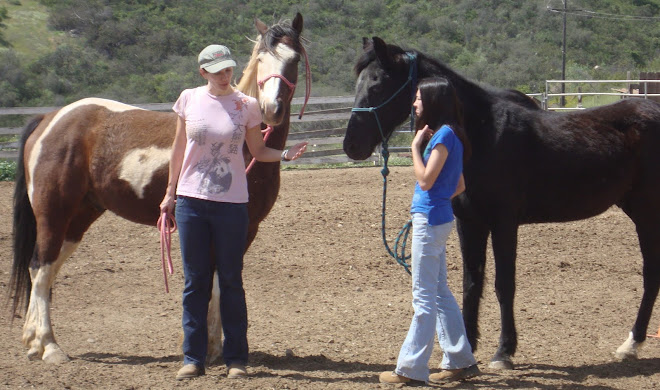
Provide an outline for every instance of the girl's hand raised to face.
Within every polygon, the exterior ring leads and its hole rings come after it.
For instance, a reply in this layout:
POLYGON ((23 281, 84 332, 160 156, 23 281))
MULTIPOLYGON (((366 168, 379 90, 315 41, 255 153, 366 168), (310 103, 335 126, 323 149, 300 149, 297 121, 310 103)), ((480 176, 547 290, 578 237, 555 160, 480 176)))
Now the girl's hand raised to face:
POLYGON ((424 142, 430 139, 434 132, 430 129, 428 125, 427 125, 422 129, 418 130, 412 142, 412 147, 418 147, 424 142))

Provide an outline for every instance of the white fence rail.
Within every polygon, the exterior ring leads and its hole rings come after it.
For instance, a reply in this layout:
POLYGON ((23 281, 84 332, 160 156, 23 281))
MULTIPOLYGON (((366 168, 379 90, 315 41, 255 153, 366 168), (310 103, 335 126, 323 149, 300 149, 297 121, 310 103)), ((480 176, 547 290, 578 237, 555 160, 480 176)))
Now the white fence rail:
MULTIPOLYGON (((338 96, 334 97, 310 97, 308 104, 308 109, 300 120, 298 114, 299 107, 304 103, 304 98, 293 98, 292 103, 293 107, 290 121, 291 125, 287 144, 292 144, 304 140, 309 141, 310 145, 303 157, 293 162, 285 162, 286 165, 336 163, 354 161, 347 157, 341 148, 347 122, 351 113, 350 109, 354 101, 354 96, 338 96)), ((47 113, 59 109, 59 107, 13 107, 11 108, 0 108, 0 116, 9 115, 18 115, 27 117, 47 113)), ((0 142, 0 159, 16 160, 18 155, 17 149, 19 145, 17 141, 0 142)), ((174 103, 151 103, 149 104, 134 104, 134 106, 148 110, 161 111, 170 111, 174 103)), ((0 128, 0 135, 19 135, 22 131, 21 127, 0 128)), ((378 161, 378 156, 373 156, 370 161, 378 161)))
MULTIPOLYGON (((309 141, 308 151, 297 161, 283 163, 287 165, 337 163, 353 161, 346 156, 341 148, 347 122, 351 113, 351 107, 354 101, 354 96, 336 96, 334 97, 311 97, 308 103, 309 107, 302 119, 298 119, 298 109, 303 103, 303 98, 294 98, 292 102, 294 107, 290 118, 291 126, 287 144, 292 144, 301 140, 309 141)), ((616 96, 620 98, 635 97, 652 98, 660 101, 660 93, 649 93, 648 91, 660 91, 660 80, 546 80, 545 92, 527 94, 541 101, 542 107, 547 110, 571 110, 582 109, 581 102, 583 96, 616 96), (552 92, 562 84, 577 84, 578 87, 601 84, 622 85, 616 92, 582 92, 580 88, 576 91, 560 93, 552 92), (578 104, 574 107, 548 107, 550 99, 565 96, 578 96, 578 104), (632 93, 632 85, 637 85, 643 93, 632 93), (629 92, 619 92, 624 89, 629 92)), ((6 115, 19 115, 27 117, 47 113, 58 109, 60 107, 14 107, 12 108, 0 108, 0 117, 6 115)), ((18 141, 0 142, 0 159, 17 160, 18 141)), ((133 104, 144 109, 158 111, 169 111, 174 103, 133 104)), ((23 131, 21 127, 0 128, 0 136, 17 135, 23 131)), ((406 146, 402 147, 391 147, 391 152, 407 152, 411 149, 406 146)), ((379 162, 379 155, 375 155, 369 160, 379 162)))
POLYGON ((649 93, 649 91, 660 91, 660 80, 644 80, 547 80, 545 84, 545 92, 541 94, 533 94, 541 97, 542 107, 547 110, 553 110, 557 111, 564 110, 577 110, 586 108, 582 104, 582 97, 587 96, 613 96, 621 98, 619 99, 634 97, 647 99, 652 98, 660 102, 660 93, 649 93), (575 107, 549 107, 549 100, 554 97, 568 97, 575 96, 578 102, 575 107), (581 91, 581 86, 591 86, 599 84, 619 85, 622 87, 613 92, 587 92, 581 91), (577 90, 572 92, 556 93, 552 91, 563 84, 576 85, 577 90), (636 94, 633 86, 638 86, 636 94), (623 90, 628 92, 619 92, 623 90))

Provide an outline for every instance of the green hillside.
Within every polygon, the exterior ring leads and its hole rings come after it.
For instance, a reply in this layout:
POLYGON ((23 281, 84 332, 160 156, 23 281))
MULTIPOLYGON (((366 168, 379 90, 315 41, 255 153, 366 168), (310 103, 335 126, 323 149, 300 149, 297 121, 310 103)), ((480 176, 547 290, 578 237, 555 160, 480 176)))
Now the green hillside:
MULTIPOLYGON (((47 53, 52 52, 56 49, 57 45, 62 43, 65 39, 65 33, 51 29, 48 25, 49 12, 48 8, 37 0, 19 0, 12 1, 0 0, 0 7, 6 7, 9 19, 5 20, 6 29, 2 30, 5 38, 11 45, 20 59, 27 63, 35 61, 41 56, 47 53)), ((0 51, 6 51, 10 48, 0 48, 0 51)))
MULTIPOLYGON (((0 106, 60 105, 85 96, 102 96, 131 103, 173 101, 182 89, 202 82, 195 70, 195 56, 207 43, 227 44, 238 57, 239 65, 245 63, 252 45, 248 38, 256 35, 252 20, 257 17, 269 24, 293 17, 297 11, 303 14, 314 83, 313 95, 352 94, 355 78, 352 68, 361 50, 362 37, 379 36, 392 43, 420 50, 445 62, 469 78, 499 87, 515 88, 527 93, 542 91, 546 79, 561 78, 562 13, 552 11, 563 7, 563 0, 310 0, 303 2, 288 0, 9 0, 0 0, 0 7, 7 10, 0 32, 12 46, 0 50, 0 106)), ((660 71, 660 0, 568 0, 566 74, 568 79, 607 79, 637 77, 640 71, 660 71)))

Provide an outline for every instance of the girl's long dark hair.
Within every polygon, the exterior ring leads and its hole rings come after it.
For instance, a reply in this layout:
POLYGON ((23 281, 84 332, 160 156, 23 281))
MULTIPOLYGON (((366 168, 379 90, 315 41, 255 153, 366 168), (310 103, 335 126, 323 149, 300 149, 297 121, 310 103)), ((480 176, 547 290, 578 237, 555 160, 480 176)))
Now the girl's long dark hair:
MULTIPOLYGON (((433 131, 437 131, 442 125, 449 125, 457 136, 463 145, 463 161, 466 162, 469 158, 471 154, 471 146, 463 127, 464 123, 463 110, 462 105, 456 94, 455 90, 451 83, 447 79, 439 77, 434 77, 421 80, 418 85, 422 102, 422 112, 416 121, 416 127, 418 131, 428 125, 433 131)), ((422 151, 423 151, 427 143, 422 144, 422 151)))

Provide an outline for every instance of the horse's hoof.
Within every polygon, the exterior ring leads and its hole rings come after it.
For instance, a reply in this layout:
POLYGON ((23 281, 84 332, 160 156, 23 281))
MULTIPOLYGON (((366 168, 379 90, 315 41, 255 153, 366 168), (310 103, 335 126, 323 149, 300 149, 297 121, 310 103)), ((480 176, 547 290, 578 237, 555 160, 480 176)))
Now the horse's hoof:
POLYGON ((27 356, 28 360, 32 361, 36 361, 41 359, 41 357, 38 349, 33 347, 28 350, 27 356))
POLYGON ((513 362, 510 360, 493 360, 488 365, 489 369, 498 370, 513 370, 514 368, 513 362))
POLYGON ((45 363, 52 364, 62 364, 70 361, 69 357, 58 347, 47 347, 42 359, 45 363))
POLYGON ((631 331, 628 338, 621 346, 617 348, 616 352, 614 354, 617 359, 622 360, 636 360, 638 356, 637 354, 638 350, 642 347, 643 343, 639 343, 633 340, 633 336, 631 331))
POLYGON ((627 351, 626 352, 620 351, 617 350, 614 354, 617 359, 622 361, 629 360, 636 360, 637 358, 637 354, 633 352, 632 353, 627 351))

